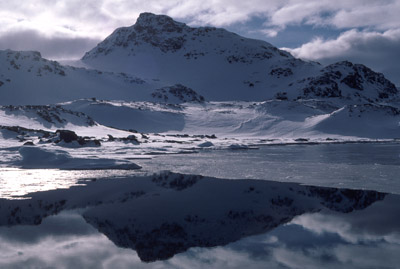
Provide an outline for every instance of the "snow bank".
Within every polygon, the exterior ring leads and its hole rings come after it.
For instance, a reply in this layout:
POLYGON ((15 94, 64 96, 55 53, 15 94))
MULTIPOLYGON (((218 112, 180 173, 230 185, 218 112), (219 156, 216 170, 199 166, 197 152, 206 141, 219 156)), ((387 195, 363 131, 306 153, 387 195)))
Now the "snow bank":
POLYGON ((209 147, 213 147, 215 145, 211 142, 209 141, 205 141, 207 142, 204 142, 198 145, 198 147, 205 148, 209 147))
POLYGON ((254 147, 251 147, 247 145, 241 144, 232 144, 228 146, 228 149, 236 150, 243 149, 254 149, 254 147))

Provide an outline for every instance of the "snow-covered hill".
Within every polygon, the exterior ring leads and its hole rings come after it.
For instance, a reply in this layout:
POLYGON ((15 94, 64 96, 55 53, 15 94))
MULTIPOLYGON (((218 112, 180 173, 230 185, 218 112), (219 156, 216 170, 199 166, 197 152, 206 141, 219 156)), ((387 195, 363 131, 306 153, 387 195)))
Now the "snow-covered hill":
POLYGON ((182 85, 168 84, 164 84, 155 80, 144 80, 133 75, 119 72, 108 72, 62 65, 56 61, 52 61, 42 58, 39 52, 29 51, 16 51, 6 50, 0 52, 0 104, 5 105, 44 105, 84 98, 92 98, 126 100, 159 100, 163 89, 168 86, 175 89, 173 92, 169 91, 162 95, 163 100, 167 98, 179 97, 179 102, 190 101, 197 95, 194 91, 182 85))
POLYGON ((142 13, 133 26, 119 28, 93 49, 85 54, 82 60, 85 64, 94 68, 118 72, 124 72, 147 78, 158 79, 167 83, 181 83, 192 88, 209 100, 243 100, 260 101, 277 97, 283 99, 338 98, 362 102, 369 100, 376 101, 387 101, 397 97, 398 91, 394 84, 384 78, 382 74, 376 73, 362 65, 356 65, 349 62, 341 62, 324 67, 317 63, 302 61, 264 41, 245 38, 225 30, 211 27, 192 28, 167 16, 148 13, 142 13))

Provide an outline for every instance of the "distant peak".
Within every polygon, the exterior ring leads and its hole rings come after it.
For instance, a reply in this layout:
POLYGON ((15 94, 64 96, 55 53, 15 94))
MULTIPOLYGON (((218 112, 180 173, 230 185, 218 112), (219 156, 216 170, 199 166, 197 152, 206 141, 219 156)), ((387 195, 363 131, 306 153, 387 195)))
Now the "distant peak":
POLYGON ((1 53, 5 52, 6 53, 12 55, 10 54, 16 55, 33 56, 37 57, 42 58, 41 53, 38 51, 19 51, 8 49, 4 50, 0 50, 1 53))

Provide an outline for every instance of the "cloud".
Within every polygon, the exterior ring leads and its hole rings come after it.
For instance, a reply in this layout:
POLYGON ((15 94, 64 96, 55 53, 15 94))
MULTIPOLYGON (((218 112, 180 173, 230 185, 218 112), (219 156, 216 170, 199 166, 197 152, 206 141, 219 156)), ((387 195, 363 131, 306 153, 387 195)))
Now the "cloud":
POLYGON ((352 0, 354 1, 340 0, 333 1, 327 0, 316 0, 302 1, 290 0, 278 7, 270 14, 270 24, 273 25, 285 26, 294 24, 303 23, 319 26, 323 25, 327 25, 339 28, 368 27, 379 29, 388 29, 400 27, 400 22, 397 18, 400 7, 400 1, 370 0, 352 0))
POLYGON ((22 0, 0 1, 0 48, 39 50, 46 57, 55 59, 79 57, 118 27, 133 25, 140 13, 145 11, 160 14, 165 14, 194 26, 209 25, 237 30, 242 26, 250 29, 247 34, 258 33, 261 38, 273 38, 278 41, 281 32, 292 26, 306 26, 321 29, 346 31, 333 40, 322 37, 310 41, 300 38, 305 44, 297 48, 291 49, 292 53, 304 58, 318 60, 329 64, 331 60, 348 59, 366 64, 387 75, 399 85, 400 81, 397 77, 400 65, 394 61, 399 54, 398 46, 400 26, 398 15, 400 8, 400 0, 276 0, 205 0, 201 1, 189 0, 172 0, 168 1, 154 0, 88 0, 84 1, 76 0, 39 0, 28 3, 22 0), (253 24, 254 18, 259 23, 253 24))
POLYGON ((317 214, 304 214, 295 218, 292 223, 299 225, 306 229, 316 234, 321 235, 328 233, 337 234, 344 240, 351 243, 356 244, 361 242, 365 243, 370 242, 382 242, 384 241, 400 245, 400 228, 398 224, 400 223, 400 216, 395 213, 399 211, 400 196, 396 195, 387 195, 384 200, 375 203, 363 210, 359 211, 355 211, 349 214, 333 214, 330 212, 324 212, 317 214))
POLYGON ((118 247, 83 220, 79 211, 68 211, 46 218, 40 225, 34 226, 20 225, 0 228, 0 268, 7 268, 363 268, 367 267, 374 268, 382 267, 389 268, 396 268, 400 261, 400 245, 398 240, 390 240, 399 231, 398 220, 399 196, 389 196, 382 202, 375 203, 366 209, 345 214, 327 211, 318 213, 301 215, 288 224, 280 226, 268 233, 244 238, 228 245, 209 248, 191 248, 187 251, 176 255, 169 260, 150 263, 142 263, 134 250, 118 247), (332 236, 337 234, 339 238, 332 236))
POLYGON ((60 36, 48 37, 34 30, 23 30, 23 31, 3 33, 0 37, 0 49, 27 50, 33 50, 42 52, 42 57, 54 59, 65 59, 78 58, 82 57, 85 52, 93 48, 101 40, 92 38, 60 36))
POLYGON ((325 64, 343 60, 349 60, 357 63, 361 63, 367 65, 375 70, 383 73, 396 84, 400 86, 400 79, 397 77, 400 72, 400 67, 397 59, 400 59, 400 28, 395 30, 389 30, 382 33, 374 31, 360 31, 355 29, 349 30, 341 34, 336 39, 326 39, 318 37, 307 43, 297 48, 292 49, 288 48, 283 48, 295 56, 303 59, 319 61, 325 64))
POLYGON ((59 215, 51 216, 45 219, 42 224, 36 226, 22 225, 10 227, 0 227, 0 267, 3 268, 139 268, 143 265, 134 250, 118 248, 113 243, 84 221, 78 212, 71 211, 69 212, 61 212, 59 215))
POLYGON ((244 23, 255 17, 262 18, 265 22, 265 28, 282 29, 289 25, 301 23, 316 25, 331 25, 339 28, 358 27, 369 27, 386 30, 400 26, 397 13, 400 8, 400 1, 376 0, 355 0, 351 1, 339 0, 335 1, 325 0, 288 0, 284 1, 274 0, 267 1, 261 0, 250 0, 246 1, 236 0, 207 0, 201 1, 189 0, 185 1, 175 0, 168 1, 152 0, 145 1, 139 0, 121 0, 117 1, 105 0, 100 1, 90 0, 85 1, 71 0, 64 0, 54 1, 42 0, 29 4, 21 0, 17 0, 4 3, 0 3, 0 23, 4 28, 20 26, 27 23, 38 30, 46 29, 46 32, 65 31, 72 28, 77 33, 83 33, 87 36, 104 35, 119 26, 133 24, 138 14, 145 11, 166 14, 185 21, 191 24, 211 24, 217 26, 227 26, 237 23, 244 23))
POLYGON ((376 53, 382 53, 384 49, 393 48, 393 49, 397 47, 397 52, 400 41, 400 29, 394 30, 389 30, 383 33, 364 31, 360 31, 353 29, 340 34, 336 39, 325 40, 322 38, 316 38, 310 42, 302 45, 301 47, 294 49, 287 49, 296 56, 299 57, 316 60, 323 58, 331 58, 346 55, 363 54, 367 51, 374 51, 373 55, 369 55, 376 58, 381 57, 375 54, 376 53))

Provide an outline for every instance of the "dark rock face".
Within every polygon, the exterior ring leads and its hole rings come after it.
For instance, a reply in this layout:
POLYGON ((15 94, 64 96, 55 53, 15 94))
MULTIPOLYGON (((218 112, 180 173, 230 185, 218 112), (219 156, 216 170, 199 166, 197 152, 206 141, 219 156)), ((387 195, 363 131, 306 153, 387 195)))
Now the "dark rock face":
MULTIPOLYGON (((182 48, 186 41, 182 33, 185 31, 192 31, 192 29, 185 24, 174 21, 172 18, 164 15, 156 15, 149 13, 142 13, 137 20, 136 24, 130 27, 122 27, 117 29, 96 48, 96 54, 109 54, 113 49, 113 47, 121 47, 126 48, 130 47, 133 52, 135 50, 130 45, 139 45, 143 43, 151 44, 153 47, 158 48, 163 52, 174 52, 182 48)), ((90 53, 86 53, 83 59, 90 57, 90 53)))
POLYGON ((24 114, 30 118, 30 114, 34 115, 47 122, 51 124, 65 124, 69 121, 64 118, 62 114, 73 116, 83 119, 83 122, 89 126, 95 125, 95 121, 84 113, 80 112, 73 111, 65 109, 60 106, 40 105, 28 105, 20 106, 9 105, 1 107, 6 111, 7 114, 24 114))
POLYGON ((192 89, 180 84, 176 84, 176 85, 155 90, 152 94, 151 94, 153 98, 158 99, 158 101, 162 101, 166 103, 171 102, 172 97, 173 98, 177 98, 180 102, 193 102, 202 103, 205 101, 204 97, 200 95, 195 91, 192 89))
POLYGON ((349 117, 368 117, 368 113, 373 112, 380 112, 385 116, 396 116, 400 115, 400 109, 389 105, 369 104, 361 104, 359 105, 351 105, 345 106, 346 109, 349 117))
POLYGON ((112 138, 115 140, 126 142, 127 142, 138 145, 139 143, 139 142, 136 136, 134 135, 130 135, 124 138, 120 138, 116 139, 112 138))
POLYGON ((275 99, 282 100, 288 100, 287 92, 279 92, 275 94, 275 99))
POLYGON ((354 64, 348 61, 344 61, 327 66, 320 71, 320 75, 301 80, 300 83, 303 83, 307 86, 302 89, 302 97, 332 97, 363 98, 368 101, 371 102, 375 100, 394 98, 398 95, 398 91, 394 84, 388 80, 380 73, 375 72, 363 65, 359 64, 354 64), (350 88, 350 92, 346 89, 350 88))
MULTIPOLYGON (((394 84, 385 78, 383 74, 374 71, 364 65, 360 64, 354 64, 347 61, 343 61, 330 65, 323 69, 323 72, 327 72, 331 73, 335 72, 339 72, 338 69, 345 69, 347 72, 347 74, 340 82, 355 90, 362 91, 369 87, 377 88, 378 94, 381 94, 382 98, 393 97, 398 94, 398 91, 394 84)), ((340 77, 337 78, 340 79, 340 77)))
POLYGON ((37 130, 25 128, 18 126, 4 126, 0 125, 0 131, 5 130, 15 133, 15 137, 22 142, 26 141, 32 138, 33 137, 46 138, 50 137, 53 133, 48 131, 41 130, 37 130))
POLYGON ((192 186, 204 177, 194 175, 186 176, 182 174, 177 174, 169 172, 165 172, 167 173, 163 173, 156 175, 153 176, 152 181, 156 183, 157 185, 162 187, 167 188, 178 190, 183 190, 192 186))
POLYGON ((66 200, 61 199, 54 201, 46 201, 38 200, 34 201, 30 200, 22 200, 18 203, 14 203, 13 200, 0 199, 0 211, 2 214, 1 225, 5 225, 9 226, 22 224, 25 225, 39 225, 45 217, 56 214, 66 208, 66 200), (8 211, 7 213, 4 211, 8 211))
POLYGON ((351 88, 356 89, 361 91, 364 90, 362 86, 363 80, 359 73, 352 73, 345 77, 341 82, 345 84, 351 88))
POLYGON ((24 142, 24 145, 34 145, 34 143, 30 140, 34 139, 39 138, 42 143, 55 143, 57 144, 61 142, 68 143, 77 142, 81 146, 101 146, 100 140, 96 139, 92 139, 88 137, 84 137, 78 136, 75 132, 68 130, 58 130, 55 132, 51 132, 38 129, 31 129, 25 128, 18 126, 4 126, 0 125, 0 131, 5 130, 15 133, 15 138, 19 140, 20 142, 24 142))
POLYGON ((39 52, 35 51, 17 51, 7 50, 7 54, 6 61, 10 66, 12 68, 20 71, 35 72, 37 76, 41 76, 45 74, 53 74, 61 76, 66 76, 66 68, 55 61, 51 61, 43 58, 39 52), (25 71, 22 64, 27 62, 40 62, 40 67, 33 67, 30 63, 30 65, 25 71))
POLYGON ((152 262, 155 258, 159 260, 165 260, 172 257, 177 253, 184 252, 187 248, 184 242, 188 240, 188 236, 184 228, 180 225, 176 223, 162 223, 161 226, 153 229, 149 232, 145 233, 143 236, 138 238, 137 247, 138 245, 137 252, 139 257, 141 257, 144 262, 152 262))
POLYGON ((289 68, 284 68, 279 67, 272 69, 269 74, 278 78, 283 77, 287 77, 293 75, 293 71, 289 68))
MULTIPOLYGON (((226 56, 226 58, 227 62, 231 64, 238 63, 249 64, 253 64, 254 62, 266 60, 270 59, 277 55, 283 57, 287 58, 291 57, 287 53, 276 48, 272 46, 266 47, 268 46, 261 46, 257 49, 259 50, 246 49, 242 49, 235 52, 235 54, 230 55, 226 56)), ((286 70, 286 75, 289 75, 290 71, 286 70)), ((280 71, 275 71, 274 74, 280 71)), ((223 54, 225 53, 221 53, 219 54, 223 54)))
POLYGON ((180 23, 175 21, 170 17, 165 15, 155 15, 151 13, 145 12, 146 13, 141 13, 134 27, 137 32, 141 32, 146 31, 151 32, 156 30, 158 31, 163 32, 174 33, 172 32, 182 33, 183 29, 187 27, 184 23, 180 23))
POLYGON ((315 78, 309 78, 309 80, 308 87, 303 88, 302 92, 304 97, 341 97, 342 93, 338 86, 337 81, 333 80, 331 75, 326 73, 322 75, 315 78))
POLYGON ((328 208, 337 211, 346 213, 365 208, 369 206, 373 203, 385 199, 386 194, 373 191, 354 190, 348 189, 339 189, 318 187, 310 186, 308 188, 310 192, 311 196, 315 196, 322 199, 322 204, 328 208))
POLYGON ((101 142, 99 140, 95 139, 93 140, 89 138, 83 137, 78 136, 75 132, 68 130, 57 130, 56 133, 57 136, 58 134, 59 140, 56 140, 56 143, 64 142, 67 143, 77 142, 78 144, 82 146, 92 144, 95 146, 101 146, 101 142))
POLYGON ((68 130, 57 130, 56 133, 57 134, 59 135, 60 140, 66 142, 66 143, 70 143, 74 141, 78 141, 79 137, 78 136, 75 132, 68 130))

